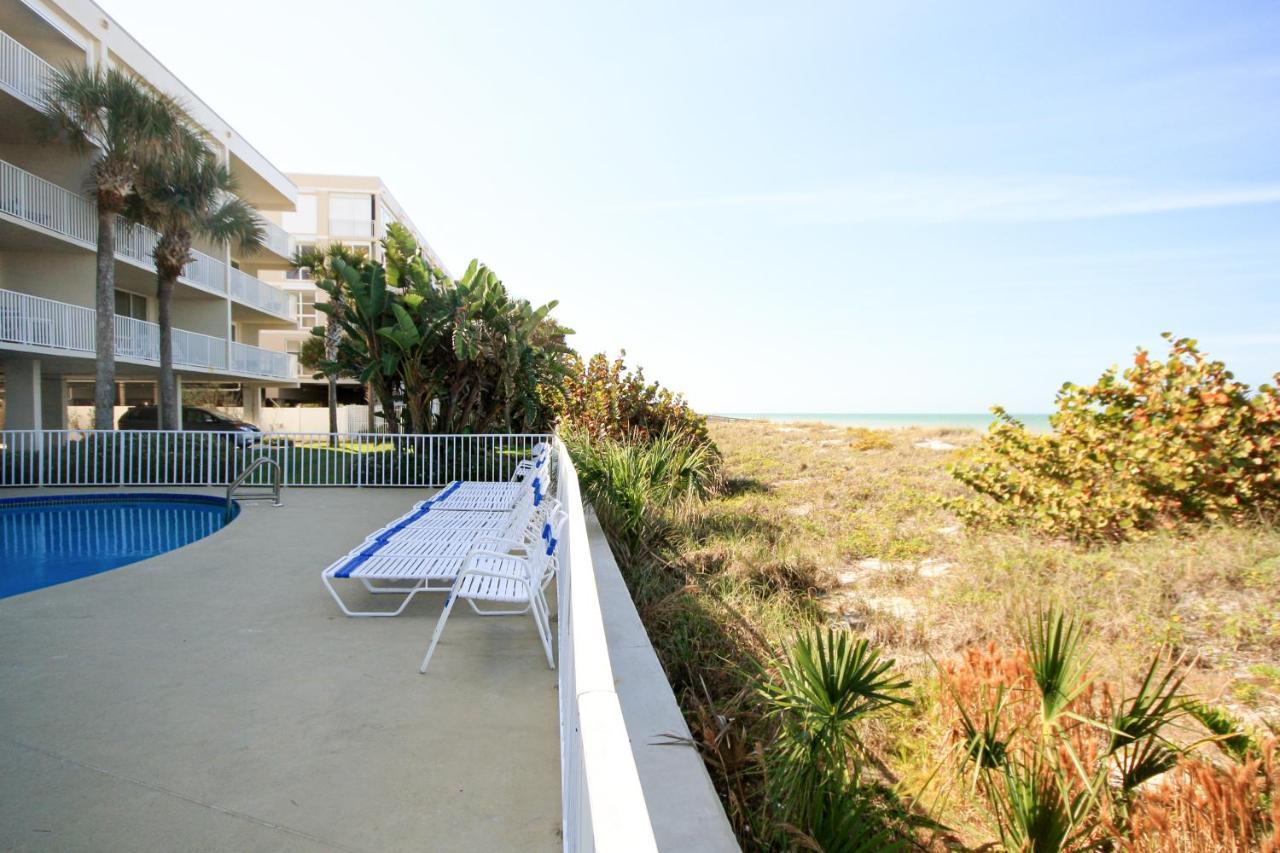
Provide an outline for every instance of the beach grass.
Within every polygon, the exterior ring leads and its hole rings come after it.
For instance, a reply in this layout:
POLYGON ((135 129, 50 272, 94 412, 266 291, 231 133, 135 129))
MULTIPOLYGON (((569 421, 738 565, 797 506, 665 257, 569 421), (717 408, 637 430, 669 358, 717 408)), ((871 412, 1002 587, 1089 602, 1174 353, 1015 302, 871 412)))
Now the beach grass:
MULTIPOLYGON (((943 501, 963 491, 946 470, 980 436, 962 428, 873 430, 823 424, 716 421, 709 428, 724 458, 725 486, 711 500, 689 503, 673 515, 667 556, 627 561, 627 579, 739 831, 751 819, 753 710, 750 690, 754 674, 775 664, 783 648, 798 634, 821 624, 840 624, 873 641, 915 684, 915 707, 871 720, 864 738, 879 755, 882 781, 907 800, 919 800, 947 739, 937 712, 936 664, 980 644, 1012 645, 1029 614, 1053 604, 1083 620, 1097 677, 1131 686, 1157 650, 1193 661, 1185 690, 1264 731, 1280 719, 1280 531, 1270 526, 1207 527, 1132 543, 1088 547, 1017 532, 970 531, 944 508, 943 501), (734 719, 727 732, 716 720, 734 719)), ((977 843, 982 836, 961 798, 934 815, 977 843)))

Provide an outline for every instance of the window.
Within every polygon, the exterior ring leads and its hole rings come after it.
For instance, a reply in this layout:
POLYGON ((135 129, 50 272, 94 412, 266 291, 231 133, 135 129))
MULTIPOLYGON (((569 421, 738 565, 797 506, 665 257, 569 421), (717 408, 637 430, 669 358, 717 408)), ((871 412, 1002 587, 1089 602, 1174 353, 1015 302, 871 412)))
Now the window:
POLYGON ((290 370, 292 375, 299 377, 309 376, 311 374, 302 368, 299 363, 299 357, 302 344, 302 340, 286 340, 285 345, 285 350, 290 370))
POLYGON ((329 234, 335 236, 373 237, 374 201, 373 196, 365 194, 357 195, 330 194, 329 199, 329 234))
MULTIPOLYGON (((310 269, 298 269, 292 267, 286 271, 285 276, 286 280, 297 281, 308 281, 312 279, 312 275, 310 269)), ((310 244, 298 244, 296 247, 297 252, 303 254, 311 252, 315 250, 315 246, 310 244)))
POLYGON ((389 225, 399 221, 392 211, 387 205, 379 205, 381 216, 381 236, 385 238, 387 234, 389 225))
POLYGON ((299 327, 308 330, 322 323, 316 319, 318 314, 315 307, 316 292, 307 290, 288 291, 290 309, 299 327))
POLYGON ((316 196, 312 194, 298 194, 295 212, 285 212, 282 216, 282 226, 288 233, 305 235, 317 233, 318 225, 317 200, 316 196))
POLYGON ((117 289, 115 293, 115 315, 146 321, 147 317, 147 300, 143 296, 126 291, 117 289))

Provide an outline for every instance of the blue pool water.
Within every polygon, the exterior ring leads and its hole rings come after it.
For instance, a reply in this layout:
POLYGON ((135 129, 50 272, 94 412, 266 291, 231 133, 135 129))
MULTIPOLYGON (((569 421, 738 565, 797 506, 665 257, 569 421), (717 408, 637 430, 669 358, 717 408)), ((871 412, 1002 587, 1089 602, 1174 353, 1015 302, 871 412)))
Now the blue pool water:
POLYGON ((0 599, 106 571, 178 548, 218 531, 239 513, 235 504, 228 519, 224 500, 205 496, 152 494, 94 495, 0 499, 0 599))

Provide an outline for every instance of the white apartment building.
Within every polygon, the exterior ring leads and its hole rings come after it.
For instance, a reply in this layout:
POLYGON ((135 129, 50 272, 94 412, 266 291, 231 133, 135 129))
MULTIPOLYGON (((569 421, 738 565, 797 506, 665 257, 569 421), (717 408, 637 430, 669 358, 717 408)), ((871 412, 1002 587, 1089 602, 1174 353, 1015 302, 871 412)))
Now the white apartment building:
MULTIPOLYGON (((374 260, 381 260, 381 241, 390 223, 399 223, 410 231, 431 261, 441 269, 447 269, 380 178, 371 176, 328 175, 291 173, 286 176, 298 187, 296 207, 293 211, 264 211, 264 215, 288 233, 292 248, 321 247, 337 242, 366 251, 374 260)), ((295 325, 291 328, 263 328, 259 340, 260 345, 286 354, 292 374, 300 384, 294 387, 282 386, 268 390, 268 396, 281 403, 324 403, 326 382, 312 379, 313 372, 298 367, 296 354, 314 326, 325 324, 325 316, 314 307, 324 296, 301 271, 287 268, 262 270, 263 280, 284 290, 295 325)), ((339 389, 340 402, 350 404, 364 402, 364 391, 353 380, 342 380, 339 389)))
MULTIPOLYGON (((265 388, 296 385, 296 373, 277 332, 297 329, 301 310, 283 290, 291 251, 290 238, 279 225, 283 211, 294 211, 298 188, 91 0, 0 0, 0 366, 3 370, 6 429, 66 428, 68 403, 93 400, 96 218, 93 201, 81 192, 90 160, 62 145, 41 140, 39 129, 41 96, 55 69, 69 62, 95 67, 118 66, 179 100, 208 135, 238 181, 241 195, 269 220, 267 249, 243 257, 234 246, 202 245, 177 286, 173 305, 175 366, 181 383, 240 383, 244 391, 245 415, 252 421, 265 388)), ((115 282, 117 290, 116 355, 121 403, 152 402, 159 357, 155 273, 150 251, 157 235, 147 229, 122 223, 117 230, 115 282)), ((368 239, 375 234, 381 206, 371 207, 368 239)))

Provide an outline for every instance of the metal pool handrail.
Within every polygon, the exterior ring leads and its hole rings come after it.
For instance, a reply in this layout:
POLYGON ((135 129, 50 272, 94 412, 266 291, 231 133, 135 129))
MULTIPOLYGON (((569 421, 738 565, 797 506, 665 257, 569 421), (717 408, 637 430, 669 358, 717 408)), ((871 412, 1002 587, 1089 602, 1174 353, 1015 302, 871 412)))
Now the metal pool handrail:
MULTIPOLYGON (((232 508, 232 503, 237 491, 251 474, 260 467, 267 465, 273 469, 272 484, 272 496, 274 506, 281 506, 282 468, 276 460, 266 457, 257 457, 226 489, 226 509, 229 514, 232 508)), ((244 496, 244 499, 258 500, 268 497, 268 495, 259 493, 244 496)))

